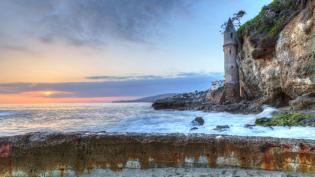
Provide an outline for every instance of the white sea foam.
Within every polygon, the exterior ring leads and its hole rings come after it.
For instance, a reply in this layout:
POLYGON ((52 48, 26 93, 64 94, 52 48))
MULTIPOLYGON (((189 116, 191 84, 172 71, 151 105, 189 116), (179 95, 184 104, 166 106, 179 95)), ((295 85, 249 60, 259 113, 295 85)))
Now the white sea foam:
POLYGON ((263 111, 256 116, 258 118, 264 118, 262 117, 267 118, 271 118, 273 113, 279 110, 276 109, 276 108, 266 105, 263 106, 263 111))
POLYGON ((250 121, 247 122, 248 125, 255 125, 255 122, 257 118, 271 118, 273 113, 278 111, 277 109, 268 105, 263 105, 263 111, 260 113, 254 116, 253 117, 250 121))

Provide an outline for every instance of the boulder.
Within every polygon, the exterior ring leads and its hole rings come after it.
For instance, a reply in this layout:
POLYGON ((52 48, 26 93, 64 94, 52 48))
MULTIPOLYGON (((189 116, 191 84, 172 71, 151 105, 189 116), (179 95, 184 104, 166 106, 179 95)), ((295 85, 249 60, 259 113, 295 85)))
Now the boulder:
POLYGON ((192 131, 199 129, 196 127, 194 127, 189 130, 192 131))
POLYGON ((200 126, 204 125, 204 119, 201 117, 196 117, 192 122, 193 125, 196 126, 200 126))
POLYGON ((290 101, 290 105, 292 110, 297 110, 308 109, 312 109, 315 105, 315 92, 310 92, 312 93, 308 93, 298 97, 294 100, 290 101))
POLYGON ((227 125, 217 125, 219 126, 215 126, 217 127, 212 130, 221 131, 219 132, 223 131, 227 131, 225 130, 231 128, 227 125))
POLYGON ((252 124, 245 124, 244 127, 247 128, 251 129, 256 126, 252 124))
POLYGON ((308 126, 315 127, 315 117, 313 118, 306 119, 301 121, 300 124, 303 126, 308 126))

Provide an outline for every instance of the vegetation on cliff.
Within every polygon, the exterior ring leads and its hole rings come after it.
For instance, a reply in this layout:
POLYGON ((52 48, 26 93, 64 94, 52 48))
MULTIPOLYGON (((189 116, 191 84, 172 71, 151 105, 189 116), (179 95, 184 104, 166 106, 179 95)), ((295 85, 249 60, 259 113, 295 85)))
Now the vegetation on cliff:
POLYGON ((312 117, 308 115, 306 115, 295 113, 286 113, 288 114, 280 113, 274 113, 272 116, 272 118, 260 118, 256 119, 256 125, 265 126, 305 126, 305 124, 303 122, 304 120, 309 119, 312 117))
POLYGON ((241 26, 240 27, 237 32, 237 38, 240 44, 243 44, 244 37, 248 37, 252 46, 255 48, 252 54, 253 59, 270 58, 274 55, 275 49, 275 45, 280 33, 287 23, 295 17, 300 11, 304 7, 307 0, 274 0, 272 3, 262 8, 261 12, 254 18, 241 26))

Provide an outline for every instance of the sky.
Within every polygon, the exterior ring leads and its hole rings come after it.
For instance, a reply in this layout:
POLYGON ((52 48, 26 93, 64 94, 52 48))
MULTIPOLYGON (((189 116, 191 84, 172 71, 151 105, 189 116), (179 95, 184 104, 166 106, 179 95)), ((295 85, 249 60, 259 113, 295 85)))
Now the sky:
POLYGON ((26 103, 87 102, 105 102, 124 99, 132 99, 140 97, 166 93, 177 93, 209 89, 212 80, 223 79, 223 38, 219 28, 231 15, 240 10, 245 10, 247 14, 242 21, 243 23, 258 14, 261 8, 273 0, 88 0, 0 0, 0 103, 26 103))

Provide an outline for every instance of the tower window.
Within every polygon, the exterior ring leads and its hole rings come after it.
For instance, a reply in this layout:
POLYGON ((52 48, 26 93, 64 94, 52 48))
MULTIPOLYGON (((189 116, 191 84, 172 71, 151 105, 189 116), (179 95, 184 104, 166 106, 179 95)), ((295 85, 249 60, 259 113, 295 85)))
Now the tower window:
POLYGON ((230 34, 230 35, 233 40, 233 33, 230 34))
POLYGON ((229 54, 231 55, 231 50, 229 50, 229 54))

